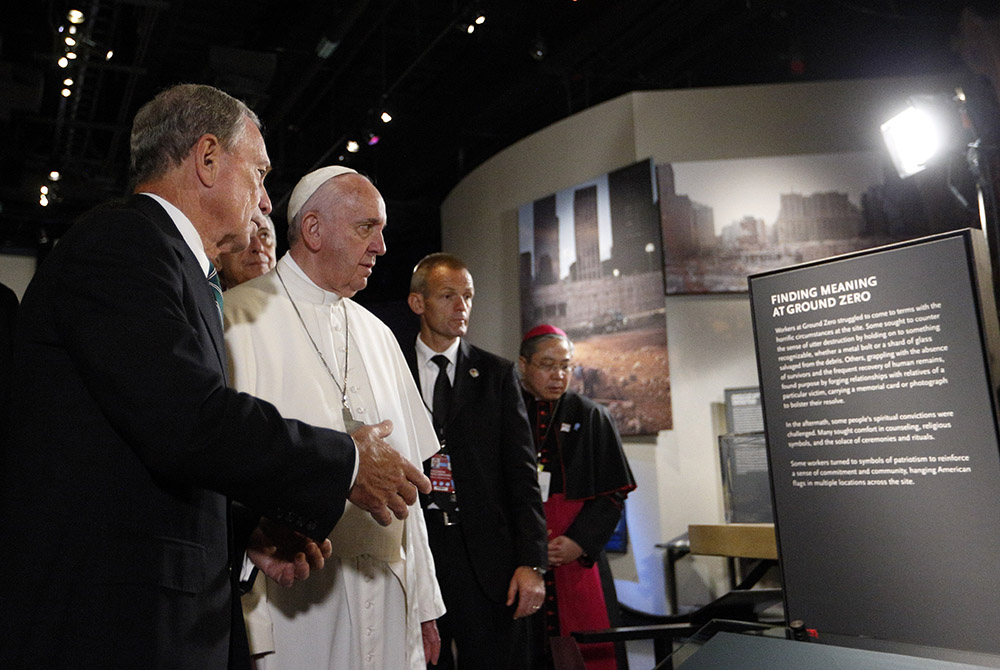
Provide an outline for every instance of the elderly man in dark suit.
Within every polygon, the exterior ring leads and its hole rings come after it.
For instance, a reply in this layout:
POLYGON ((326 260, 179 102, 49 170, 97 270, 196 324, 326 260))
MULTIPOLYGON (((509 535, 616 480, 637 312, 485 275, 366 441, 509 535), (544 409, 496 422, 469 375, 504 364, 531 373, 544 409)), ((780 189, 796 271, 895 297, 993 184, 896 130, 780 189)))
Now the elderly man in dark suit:
POLYGON ((438 431, 443 448, 425 464, 434 488, 430 496, 421 497, 437 574, 448 613, 437 621, 442 641, 439 668, 504 669, 517 666, 511 659, 511 640, 514 619, 529 616, 540 608, 544 594, 542 574, 547 563, 545 527, 531 434, 513 363, 469 344, 464 340, 474 293, 473 280, 464 262, 452 255, 439 253, 425 257, 416 267, 411 280, 409 307, 420 316, 420 331, 415 340, 401 344, 438 431), (457 660, 451 655, 451 640, 457 648, 457 660))
POLYGON ((186 668, 201 670, 250 666, 236 589, 243 553, 236 545, 252 534, 251 552, 265 572, 287 584, 321 566, 331 547, 323 540, 341 515, 347 497, 384 523, 405 513, 427 480, 384 442, 392 426, 369 426, 349 435, 283 419, 273 406, 227 387, 220 306, 208 258, 248 245, 253 210, 271 210, 263 180, 270 166, 257 118, 244 104, 209 86, 179 85, 161 93, 137 113, 131 136, 134 196, 98 208, 77 221, 42 264, 23 297, 15 340, 10 444, 3 454, 0 571, 0 668, 186 668), (257 526, 258 513, 272 520, 257 526))

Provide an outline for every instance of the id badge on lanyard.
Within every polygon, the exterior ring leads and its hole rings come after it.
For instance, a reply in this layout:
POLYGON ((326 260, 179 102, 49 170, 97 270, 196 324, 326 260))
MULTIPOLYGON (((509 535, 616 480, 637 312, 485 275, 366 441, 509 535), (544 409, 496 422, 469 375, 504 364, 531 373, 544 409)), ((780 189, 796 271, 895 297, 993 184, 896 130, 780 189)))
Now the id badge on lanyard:
POLYGON ((455 493, 454 479, 450 459, 450 455, 440 453, 431 457, 429 477, 431 481, 433 491, 448 493, 455 493))

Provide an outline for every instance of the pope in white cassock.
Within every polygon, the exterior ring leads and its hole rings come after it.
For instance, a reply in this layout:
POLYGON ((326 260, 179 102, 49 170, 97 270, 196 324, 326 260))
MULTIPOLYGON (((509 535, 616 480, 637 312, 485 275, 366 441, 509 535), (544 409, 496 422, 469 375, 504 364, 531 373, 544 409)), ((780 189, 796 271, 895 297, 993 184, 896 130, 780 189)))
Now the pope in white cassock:
MULTIPOLYGON (((292 192, 288 209, 290 250, 271 272, 225 292, 226 339, 232 382, 236 388, 276 404, 283 415, 351 433, 358 423, 375 424, 390 419, 393 428, 386 441, 417 466, 440 448, 430 418, 393 335, 379 319, 349 298, 366 286, 377 256, 386 253, 382 232, 386 222, 385 203, 372 183, 349 168, 329 165, 303 177, 292 192)), ((440 645, 435 622, 445 611, 420 509, 412 509, 406 520, 383 527, 348 501, 344 515, 330 536, 334 551, 325 568, 287 589, 259 574, 252 592, 242 599, 252 654, 259 670, 396 669, 424 670, 426 661, 436 661, 440 645)))

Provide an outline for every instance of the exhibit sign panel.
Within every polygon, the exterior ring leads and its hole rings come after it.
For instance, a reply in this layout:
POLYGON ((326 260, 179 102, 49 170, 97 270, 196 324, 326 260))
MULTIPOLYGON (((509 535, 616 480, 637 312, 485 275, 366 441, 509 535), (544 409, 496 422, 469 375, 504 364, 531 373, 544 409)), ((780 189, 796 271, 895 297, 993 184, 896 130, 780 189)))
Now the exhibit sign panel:
POLYGON ((883 640, 986 653, 1000 653, 1000 459, 991 353, 995 351, 997 326, 985 240, 979 230, 965 229, 751 276, 749 280, 776 527, 788 620, 800 620, 820 634, 883 640))

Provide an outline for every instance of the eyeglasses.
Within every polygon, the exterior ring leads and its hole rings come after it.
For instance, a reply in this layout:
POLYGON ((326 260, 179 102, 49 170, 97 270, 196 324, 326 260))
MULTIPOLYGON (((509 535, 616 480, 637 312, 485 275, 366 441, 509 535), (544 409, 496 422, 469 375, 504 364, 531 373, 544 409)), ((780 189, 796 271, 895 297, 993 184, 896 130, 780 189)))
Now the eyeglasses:
POLYGON ((545 360, 547 361, 537 362, 533 361, 529 364, 536 367, 546 373, 550 374, 556 372, 569 373, 572 368, 572 362, 568 361, 557 362, 545 360))

